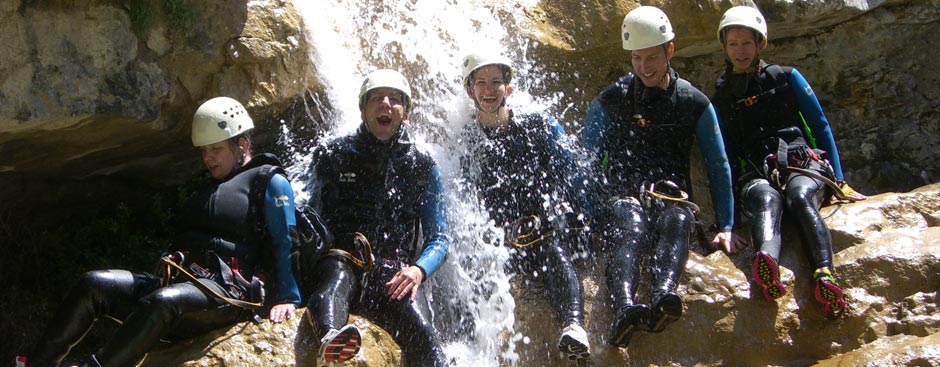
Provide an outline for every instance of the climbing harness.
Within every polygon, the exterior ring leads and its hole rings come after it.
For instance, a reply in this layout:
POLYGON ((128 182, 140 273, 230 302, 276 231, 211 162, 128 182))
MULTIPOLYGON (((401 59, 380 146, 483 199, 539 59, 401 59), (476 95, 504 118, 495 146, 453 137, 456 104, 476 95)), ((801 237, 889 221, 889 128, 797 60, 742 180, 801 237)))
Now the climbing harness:
POLYGON ((668 202, 685 206, 691 209, 694 214, 699 212, 700 208, 694 203, 690 201, 688 193, 682 190, 674 182, 667 180, 660 180, 655 183, 644 182, 641 186, 640 202, 646 207, 651 207, 654 203, 654 199, 664 200, 668 202))
MULTIPOLYGON (((522 248, 531 246, 556 235, 559 230, 553 229, 544 232, 540 230, 541 226, 541 221, 539 217, 535 215, 528 215, 520 218, 510 225, 507 237, 512 245, 522 248)), ((583 230, 587 227, 584 223, 578 223, 577 226, 568 226, 564 230, 583 230)))
POLYGON ((320 258, 335 257, 339 257, 348 261, 361 270, 368 272, 374 269, 375 258, 370 244, 367 238, 361 232, 354 232, 352 241, 354 253, 343 249, 335 248, 331 248, 324 253, 320 258))
MULTIPOLYGON (((180 252, 176 252, 171 254, 161 257, 161 262, 166 266, 166 270, 165 274, 168 282, 180 274, 205 294, 219 299, 233 306, 247 309, 256 310, 263 307, 263 302, 251 302, 225 296, 210 288, 201 282, 200 279, 214 280, 213 278, 216 274, 212 273, 195 263, 190 264, 189 268, 200 274, 200 278, 194 275, 186 268, 180 265, 184 260, 184 255, 180 252)), ((232 272, 237 275, 237 270, 232 272)))

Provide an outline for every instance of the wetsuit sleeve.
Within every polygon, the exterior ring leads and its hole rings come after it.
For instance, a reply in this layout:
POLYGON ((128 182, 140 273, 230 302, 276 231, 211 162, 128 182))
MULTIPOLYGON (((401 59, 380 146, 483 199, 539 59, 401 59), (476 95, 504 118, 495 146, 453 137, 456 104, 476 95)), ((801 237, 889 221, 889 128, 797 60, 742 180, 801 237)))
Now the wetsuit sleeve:
MULTIPOLYGON (((598 99, 595 98, 590 105, 583 125, 582 134, 582 143, 588 157, 589 174, 595 177, 602 177, 605 163, 601 152, 602 146, 606 137, 608 127, 610 123, 610 118, 598 99)), ((576 184, 575 189, 579 191, 591 193, 598 192, 596 187, 592 187, 591 183, 597 184, 595 180, 579 180, 576 184)), ((593 195, 586 195, 586 206, 584 209, 588 216, 593 216, 594 209, 597 205, 596 200, 593 195)))
POLYGON ((714 204, 718 224, 721 230, 731 230, 733 226, 733 200, 730 169, 714 107, 709 103, 698 119, 696 127, 696 135, 702 155, 704 159, 705 167, 709 180, 710 193, 714 204))
POLYGON ((291 185, 284 176, 277 174, 272 177, 266 189, 264 201, 264 214, 265 224, 271 237, 273 265, 275 269, 266 269, 274 274, 267 273, 269 277, 273 275, 276 288, 276 294, 273 304, 292 303, 296 305, 300 305, 300 296, 298 286, 292 274, 289 256, 291 248, 291 241, 288 228, 296 225, 294 197, 291 185))
POLYGON ((813 90, 806 79, 794 68, 790 73, 789 80, 796 98, 802 116, 812 132, 817 148, 824 150, 828 153, 830 163, 837 179, 842 180, 843 176, 841 165, 840 157, 832 132, 830 125, 813 90))
POLYGON ((446 206, 444 201, 443 182, 438 166, 434 165, 431 170, 427 188, 419 200, 419 209, 423 237, 425 241, 423 250, 416 263, 425 273, 426 278, 432 276, 440 266, 446 255, 448 247, 446 206))
POLYGON ((548 119, 547 123, 548 135, 550 141, 549 148, 549 152, 553 164, 560 168, 562 176, 566 178, 564 188, 567 193, 568 198, 578 209, 583 211, 590 205, 587 201, 585 186, 585 181, 576 163, 574 149, 570 140, 566 132, 554 117, 548 119))

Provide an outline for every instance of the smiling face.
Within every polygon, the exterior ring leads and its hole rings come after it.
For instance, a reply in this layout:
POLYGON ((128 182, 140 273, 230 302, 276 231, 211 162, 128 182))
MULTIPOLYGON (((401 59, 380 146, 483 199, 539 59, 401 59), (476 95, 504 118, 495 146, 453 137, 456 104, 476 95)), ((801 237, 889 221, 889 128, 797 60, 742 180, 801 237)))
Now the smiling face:
POLYGON ((756 69, 758 54, 764 47, 764 43, 757 45, 757 39, 756 32, 750 29, 741 27, 726 29, 722 49, 732 66, 735 73, 754 72, 756 69))
POLYGON ((367 96, 366 101, 361 113, 362 119, 367 125, 368 130, 378 139, 382 141, 388 141, 400 129, 402 122, 408 118, 407 113, 405 110, 403 93, 396 89, 384 87, 380 87, 370 91, 367 96))
MULTIPOLYGON (((220 180, 228 176, 239 164, 238 156, 240 153, 233 151, 233 145, 227 140, 199 147, 203 162, 209 171, 211 177, 220 180)), ((243 139, 238 139, 240 144, 243 139)))
POLYGON ((668 88, 669 79, 667 78, 668 68, 668 63, 674 52, 674 45, 671 41, 666 47, 659 45, 643 49, 635 50, 631 51, 631 63, 636 74, 646 87, 657 87, 663 89, 668 88))
POLYGON ((479 68, 471 75, 467 92, 474 100, 481 111, 489 113, 497 112, 504 104, 506 98, 511 94, 513 89, 508 83, 506 76, 501 66, 495 64, 491 64, 479 68))

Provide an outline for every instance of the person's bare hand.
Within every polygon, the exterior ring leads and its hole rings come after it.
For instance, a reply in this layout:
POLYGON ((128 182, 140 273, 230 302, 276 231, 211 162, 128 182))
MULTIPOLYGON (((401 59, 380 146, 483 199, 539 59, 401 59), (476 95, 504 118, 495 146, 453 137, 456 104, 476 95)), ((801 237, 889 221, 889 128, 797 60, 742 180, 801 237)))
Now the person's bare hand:
POLYGON ((423 281, 424 273, 418 266, 409 266, 395 274, 390 281, 385 284, 387 288, 389 296, 397 300, 402 300, 410 295, 410 299, 413 303, 417 294, 418 289, 423 281))

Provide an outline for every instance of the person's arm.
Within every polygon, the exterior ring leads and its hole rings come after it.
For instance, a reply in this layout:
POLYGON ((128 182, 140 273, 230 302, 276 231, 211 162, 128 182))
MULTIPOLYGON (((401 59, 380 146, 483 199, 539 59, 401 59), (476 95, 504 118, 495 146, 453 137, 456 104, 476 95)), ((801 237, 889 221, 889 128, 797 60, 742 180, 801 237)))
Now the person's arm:
POLYGON ((733 227, 733 199, 730 168, 718 122, 714 109, 710 103, 699 117, 696 126, 696 135, 701 153, 704 159, 705 170, 709 179, 710 192, 715 209, 715 214, 720 231, 730 231, 733 227))
POLYGON ((830 125, 813 90, 806 79, 794 68, 790 73, 789 78, 790 84, 795 95, 800 111, 800 113, 813 134, 817 148, 824 150, 828 153, 829 161, 838 180, 843 180, 843 174, 841 166, 840 156, 832 132, 830 125))
POLYGON ((589 171, 588 174, 594 176, 593 180, 576 182, 575 190, 589 193, 586 197, 584 212, 590 217, 594 215, 597 207, 596 199, 600 183, 597 181, 602 178, 607 167, 606 156, 601 152, 606 136, 608 127, 610 123, 610 118, 598 99, 594 99, 590 105, 583 126, 581 134, 583 147, 587 155, 589 171))
POLYGON ((434 274, 442 263, 447 253, 448 247, 446 206, 444 202, 443 185, 443 180, 436 164, 430 171, 428 186, 419 199, 419 212, 423 237, 425 241, 423 250, 415 264, 399 271, 385 284, 389 296, 397 300, 402 300, 407 297, 414 301, 418 290, 424 279, 434 274))
POLYGON ((586 215, 586 208, 590 206, 587 199, 586 184, 586 180, 576 162, 575 157, 574 148, 566 132, 555 118, 549 118, 546 123, 549 142, 548 147, 551 164, 559 170, 559 176, 564 178, 562 181, 563 189, 566 194, 567 200, 570 200, 576 207, 575 209, 586 215))
POLYGON ((264 201, 264 216, 266 228, 271 237, 271 252, 273 269, 267 269, 275 284, 274 306, 270 313, 270 319, 275 322, 279 322, 290 316, 296 306, 300 304, 300 296, 298 286, 292 274, 290 258, 289 259, 292 244, 289 233, 289 228, 296 225, 294 197, 291 185, 284 176, 277 174, 272 177, 266 189, 264 201))

